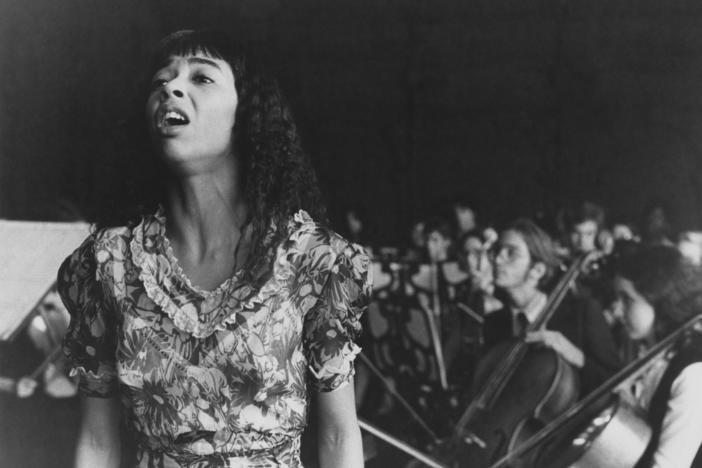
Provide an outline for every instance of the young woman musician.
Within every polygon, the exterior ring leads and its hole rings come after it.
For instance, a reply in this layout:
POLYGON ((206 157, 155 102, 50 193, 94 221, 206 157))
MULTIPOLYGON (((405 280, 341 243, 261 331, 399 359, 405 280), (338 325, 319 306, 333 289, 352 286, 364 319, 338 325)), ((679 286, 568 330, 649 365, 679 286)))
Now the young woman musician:
MULTIPOLYGON (((702 334, 697 332, 690 334, 678 343, 674 357, 669 362, 663 361, 654 366, 636 382, 632 389, 633 396, 643 408, 647 409, 653 435, 645 453, 635 468, 702 467, 702 398, 702 334)), ((656 246, 652 247, 640 247, 624 256, 617 262, 614 283, 617 299, 614 306, 615 314, 622 322, 629 336, 640 343, 654 342, 678 328, 694 315, 702 312, 702 277, 700 271, 684 263, 679 252, 671 247, 656 246)))
MULTIPOLYGON (((545 286, 552 276, 557 265, 557 257, 550 238, 545 232, 530 220, 519 219, 507 226, 500 234, 494 259, 495 285, 506 303, 505 308, 487 315, 483 329, 485 343, 488 348, 499 341, 520 335, 526 327, 539 313, 546 303, 547 297, 545 286)), ((579 370, 581 385, 581 396, 601 383, 618 369, 620 365, 615 345, 601 311, 593 301, 569 294, 554 314, 544 330, 528 333, 525 340, 552 348, 567 362, 579 370)))
POLYGON ((122 414, 137 443, 137 467, 300 467, 299 447, 311 393, 318 408, 319 456, 322 467, 359 467, 363 464, 360 433, 355 414, 352 362, 359 349, 353 341, 360 331, 359 318, 370 296, 369 260, 364 252, 315 221, 325 217, 311 163, 301 148, 296 128, 275 80, 253 73, 243 56, 222 34, 208 31, 181 31, 164 38, 154 58, 145 114, 154 152, 163 169, 152 181, 155 186, 165 181, 155 201, 162 207, 146 207, 141 220, 124 226, 97 229, 63 264, 59 273, 59 289, 72 318, 63 348, 80 376, 80 389, 84 396, 82 428, 77 450, 76 467, 115 467, 120 465, 119 421, 122 414))

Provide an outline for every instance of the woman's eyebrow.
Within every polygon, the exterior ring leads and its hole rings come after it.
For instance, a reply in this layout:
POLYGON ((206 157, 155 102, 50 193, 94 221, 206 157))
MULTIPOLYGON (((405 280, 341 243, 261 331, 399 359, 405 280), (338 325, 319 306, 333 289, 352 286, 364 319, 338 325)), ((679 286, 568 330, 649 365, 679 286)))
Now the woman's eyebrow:
POLYGON ((218 63, 213 60, 201 57, 188 57, 187 61, 191 64, 195 63, 200 64, 202 64, 212 66, 218 69, 218 70, 222 70, 218 63))

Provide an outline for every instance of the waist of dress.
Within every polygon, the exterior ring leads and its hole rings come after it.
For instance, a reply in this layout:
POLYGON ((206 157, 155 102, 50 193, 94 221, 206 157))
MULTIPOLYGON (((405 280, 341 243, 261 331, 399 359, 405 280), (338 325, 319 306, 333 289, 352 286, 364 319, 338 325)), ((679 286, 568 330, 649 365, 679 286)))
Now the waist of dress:
POLYGON ((174 468, 178 467, 197 468, 265 468, 281 466, 302 466, 299 460, 301 436, 286 439, 275 445, 254 449, 244 449, 226 452, 214 452, 207 454, 200 454, 189 452, 152 449, 147 447, 139 446, 137 450, 137 468, 145 467, 174 468))

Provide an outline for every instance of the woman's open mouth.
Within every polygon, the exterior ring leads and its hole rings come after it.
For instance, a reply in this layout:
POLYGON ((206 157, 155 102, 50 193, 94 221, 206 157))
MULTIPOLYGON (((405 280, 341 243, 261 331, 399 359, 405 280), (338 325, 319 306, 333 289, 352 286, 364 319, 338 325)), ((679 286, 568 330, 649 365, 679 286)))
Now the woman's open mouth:
POLYGON ((156 121, 157 127, 162 130, 179 128, 188 125, 190 121, 186 113, 178 108, 172 107, 164 107, 158 111, 156 121))

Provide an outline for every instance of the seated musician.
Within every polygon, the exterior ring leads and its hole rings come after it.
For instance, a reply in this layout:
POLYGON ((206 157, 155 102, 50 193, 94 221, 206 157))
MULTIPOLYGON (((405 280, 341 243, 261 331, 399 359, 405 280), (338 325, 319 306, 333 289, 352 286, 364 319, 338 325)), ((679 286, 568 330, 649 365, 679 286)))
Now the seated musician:
MULTIPOLYGON (((676 355, 669 361, 662 361, 660 365, 654 366, 640 378, 632 388, 633 397, 647 411, 653 434, 647 450, 635 468, 702 467, 702 352, 702 333, 693 333, 685 340, 678 343, 676 355)), ((683 262, 680 253, 670 246, 639 247, 617 261, 614 283, 617 299, 615 306, 616 315, 622 322, 629 336, 638 342, 657 341, 676 329, 693 316, 702 312, 702 277, 699 270, 683 262)))
POLYGON ((432 218, 427 221, 424 231, 425 256, 423 260, 429 263, 440 263, 450 260, 452 256, 452 239, 450 226, 447 222, 440 218, 432 218))
POLYGON ((603 227, 604 221, 604 210, 598 205, 587 201, 581 203, 573 210, 569 214, 566 221, 568 231, 569 249, 574 254, 591 252, 598 249, 598 237, 603 227))
MULTIPOLYGON (((611 253, 614 246, 614 240, 611 233, 605 228, 605 210, 597 204, 587 201, 583 201, 567 213, 564 221, 566 226, 568 239, 568 249, 571 259, 583 254, 597 252, 599 261, 605 258, 607 253, 611 253)), ((576 286, 579 294, 590 296, 602 306, 611 301, 611 291, 609 278, 606 278, 600 266, 605 261, 600 261, 579 276, 576 286)))
POLYGON ((459 300, 463 301, 470 309, 480 316, 502 308, 501 302, 494 296, 495 288, 492 264, 489 257, 489 250, 496 240, 497 234, 492 228, 482 229, 477 228, 464 234, 459 240, 460 253, 459 257, 459 263, 468 276, 468 282, 467 287, 458 292, 459 300))
MULTIPOLYGON (((487 348, 502 340, 521 335, 528 324, 538 316, 547 301, 545 286, 553 275, 558 262, 553 244, 548 235, 532 221, 520 218, 507 226, 500 234, 494 262, 495 285, 502 294, 506 307, 487 315, 483 329, 485 344, 487 348)), ((619 359, 610 331, 596 302, 590 299, 569 293, 555 312, 545 329, 527 334, 526 342, 539 343, 553 349, 568 363, 579 369, 582 396, 600 384, 620 367, 619 359)))

